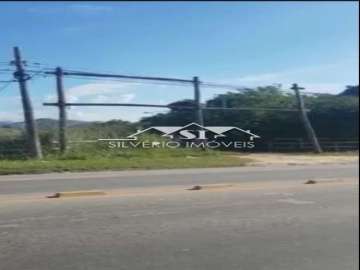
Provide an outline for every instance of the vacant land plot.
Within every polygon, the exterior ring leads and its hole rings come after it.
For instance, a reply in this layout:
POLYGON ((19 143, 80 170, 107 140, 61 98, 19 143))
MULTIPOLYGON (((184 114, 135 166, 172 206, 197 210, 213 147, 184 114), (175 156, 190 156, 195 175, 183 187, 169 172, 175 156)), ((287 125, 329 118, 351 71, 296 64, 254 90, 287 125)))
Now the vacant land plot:
POLYGON ((318 155, 314 154, 272 154, 268 153, 264 154, 260 153, 244 154, 245 153, 236 154, 227 152, 207 151, 187 151, 177 150, 171 151, 147 152, 143 151, 123 153, 116 155, 105 155, 97 153, 73 154, 61 157, 49 157, 43 160, 0 160, 0 175, 11 174, 38 173, 76 171, 126 170, 137 169, 161 169, 184 168, 234 167, 239 166, 256 166, 279 165, 301 165, 324 164, 343 164, 358 161, 358 154, 354 152, 323 154, 318 155))
POLYGON ((121 170, 138 169, 160 169, 183 168, 199 168, 218 167, 243 166, 251 161, 249 158, 235 157, 231 155, 219 153, 215 153, 211 154, 190 152, 188 154, 184 153, 151 155, 142 155, 126 157, 86 157, 79 159, 70 157, 65 159, 57 158, 41 160, 4 160, 0 161, 0 175, 9 174, 39 173, 54 172, 79 171, 121 170))

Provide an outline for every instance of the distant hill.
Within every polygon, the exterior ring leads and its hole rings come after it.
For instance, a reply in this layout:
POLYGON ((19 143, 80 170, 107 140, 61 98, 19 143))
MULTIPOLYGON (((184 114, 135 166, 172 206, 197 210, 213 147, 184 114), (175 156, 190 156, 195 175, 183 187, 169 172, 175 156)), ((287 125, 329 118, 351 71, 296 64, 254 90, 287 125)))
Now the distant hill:
POLYGON ((0 121, 0 127, 8 125, 12 123, 11 121, 0 121))
MULTIPOLYGON (((79 140, 103 138, 112 138, 120 136, 125 136, 136 131, 138 125, 126 121, 118 120, 111 120, 106 122, 90 121, 67 120, 67 135, 70 140, 79 140)), ((24 131, 24 122, 14 122, 2 121, 0 124, 0 141, 3 139, 13 139, 22 135, 24 131)), ((58 132, 58 120, 46 118, 36 119, 36 122, 41 135, 47 134, 51 136, 57 136, 58 132)))
MULTIPOLYGON (((46 130, 53 129, 58 127, 58 120, 47 118, 38 118, 40 119, 36 119, 36 122, 39 130, 46 130)), ((90 125, 94 123, 94 122, 83 121, 75 120, 67 120, 67 126, 70 127, 85 127, 90 125)), ((13 128, 24 128, 24 122, 18 122, 0 121, 0 127, 13 128)))

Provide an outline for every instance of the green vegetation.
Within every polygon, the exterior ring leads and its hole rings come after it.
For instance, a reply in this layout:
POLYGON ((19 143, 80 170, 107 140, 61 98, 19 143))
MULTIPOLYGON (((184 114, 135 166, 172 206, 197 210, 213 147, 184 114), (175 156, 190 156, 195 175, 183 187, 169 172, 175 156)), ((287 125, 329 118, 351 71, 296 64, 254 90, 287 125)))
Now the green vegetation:
MULTIPOLYGON (((349 87, 342 94, 338 95, 325 94, 309 96, 305 97, 306 108, 310 109, 309 117, 316 132, 319 138, 334 140, 357 140, 359 133, 359 98, 354 91, 350 92, 347 90, 357 88, 355 87, 349 87)), ((266 142, 281 138, 303 138, 305 142, 307 138, 302 122, 297 112, 261 111, 234 111, 204 110, 205 125, 212 126, 220 125, 225 126, 236 126, 246 130, 248 129, 262 137, 261 141, 266 142)), ((225 103, 227 107, 265 107, 288 108, 297 109, 295 96, 291 93, 284 93, 280 88, 273 86, 268 86, 228 93, 220 95, 206 102, 206 106, 221 106, 225 103)), ((173 109, 168 113, 160 114, 142 119, 141 124, 146 127, 166 125, 170 123, 173 125, 183 125, 193 121, 193 112, 190 110, 179 110, 173 109)), ((188 105, 193 102, 190 100, 184 100, 172 104, 184 105, 188 105)))
POLYGON ((246 165, 251 160, 247 158, 236 157, 220 152, 196 150, 178 149, 177 150, 163 149, 146 150, 142 149, 124 151, 117 149, 106 150, 101 147, 94 147, 89 145, 86 147, 82 146, 78 148, 73 148, 65 156, 59 156, 50 154, 43 160, 0 160, 0 174, 44 173, 49 172, 82 171, 114 170, 133 169, 154 169, 187 168, 196 168, 238 166, 246 165))
MULTIPOLYGON (((135 131, 136 131, 136 124, 119 120, 114 120, 103 123, 93 122, 69 121, 67 132, 67 138, 72 148, 79 150, 79 147, 75 147, 70 143, 87 140, 96 140, 99 138, 113 138, 126 136, 135 131)), ((21 127, 21 123, 15 123, 10 126, 0 127, 0 159, 26 159, 26 153, 24 152, 25 146, 25 136, 24 131, 21 127)), ((44 154, 47 156, 51 155, 53 156, 58 152, 53 148, 57 145, 53 142, 57 140, 57 127, 58 123, 56 120, 48 119, 37 119, 37 125, 39 130, 40 138, 44 154)))
POLYGON ((358 85, 356 86, 346 86, 346 88, 343 92, 338 95, 343 96, 359 96, 359 87, 358 85))
MULTIPOLYGON (((231 166, 240 166, 246 164, 247 159, 231 156, 224 152, 202 151, 179 149, 174 150, 156 149, 134 149, 130 150, 110 149, 96 142, 85 143, 80 141, 102 138, 109 138, 124 137, 136 131, 151 126, 181 126, 194 121, 194 114, 192 110, 180 110, 172 108, 169 112, 145 118, 136 123, 117 120, 105 122, 94 122, 68 121, 67 137, 70 142, 67 154, 62 156, 58 153, 55 142, 57 138, 57 121, 50 119, 37 119, 45 159, 41 161, 27 160, 25 150, 25 141, 23 131, 23 123, 7 123, 0 126, 0 174, 21 173, 31 173, 63 171, 139 169, 231 166)), ((358 136, 359 101, 358 94, 358 87, 350 86, 340 95, 324 94, 304 97, 306 105, 310 110, 309 117, 317 134, 320 139, 324 138, 328 140, 357 140, 358 136)), ((250 130, 261 136, 261 140, 256 143, 256 150, 261 151, 267 149, 267 143, 280 138, 307 139, 298 112, 252 111, 224 111, 210 110, 204 111, 205 123, 209 126, 235 126, 250 130)), ((221 106, 225 103, 227 107, 269 107, 296 108, 296 100, 293 94, 285 93, 278 87, 269 86, 232 92, 217 96, 207 101, 206 106, 221 106)), ((182 100, 172 104, 191 106, 193 100, 182 100)), ((238 139, 239 134, 227 136, 234 140, 238 139)))

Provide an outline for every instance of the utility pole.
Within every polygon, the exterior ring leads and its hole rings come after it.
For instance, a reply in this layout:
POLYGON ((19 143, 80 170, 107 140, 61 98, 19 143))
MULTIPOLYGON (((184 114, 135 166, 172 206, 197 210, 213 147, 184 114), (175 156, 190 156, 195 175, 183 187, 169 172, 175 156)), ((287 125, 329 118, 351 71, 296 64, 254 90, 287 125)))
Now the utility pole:
MULTIPOLYGON (((193 77, 194 92, 195 112, 195 122, 202 127, 204 126, 203 112, 201 104, 200 84, 199 78, 197 77, 193 77)), ((206 151, 205 142, 206 144, 206 139, 198 139, 201 144, 203 144, 202 146, 202 150, 206 151)), ((203 130, 203 128, 202 128, 199 130, 203 130)))
POLYGON ((291 88, 291 89, 295 91, 296 97, 301 118, 303 123, 309 139, 311 142, 313 146, 314 151, 317 153, 321 153, 323 152, 319 143, 315 132, 307 115, 307 113, 303 99, 302 95, 300 94, 300 90, 305 89, 300 87, 296 84, 293 84, 291 88))
POLYGON ((56 82, 58 99, 59 117, 59 135, 60 153, 63 154, 66 152, 66 104, 65 95, 63 87, 63 70, 59 67, 57 67, 55 72, 56 76, 56 82))
POLYGON ((226 97, 227 96, 223 95, 221 97, 221 107, 225 109, 226 107, 227 109, 227 102, 226 97))
POLYGON ((34 120, 32 107, 29 95, 28 96, 26 81, 30 78, 25 72, 23 66, 23 62, 21 59, 20 51, 18 47, 14 47, 14 59, 15 57, 14 63, 16 68, 16 72, 14 72, 14 77, 19 83, 19 85, 22 101, 24 116, 26 132, 27 144, 29 155, 34 158, 41 159, 42 155, 41 146, 36 126, 35 120, 34 120))
POLYGON ((203 113, 201 103, 200 86, 200 82, 198 78, 199 77, 193 77, 194 92, 195 110, 195 115, 196 123, 202 126, 204 125, 203 113))

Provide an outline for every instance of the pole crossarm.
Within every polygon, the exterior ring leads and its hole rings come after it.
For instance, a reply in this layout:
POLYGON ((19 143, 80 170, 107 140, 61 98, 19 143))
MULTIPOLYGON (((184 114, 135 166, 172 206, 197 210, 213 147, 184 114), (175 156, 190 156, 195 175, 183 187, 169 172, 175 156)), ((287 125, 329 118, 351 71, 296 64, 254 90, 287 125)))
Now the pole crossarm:
MULTIPOLYGON (((160 81, 178 82, 187 83, 193 83, 193 81, 191 80, 180 79, 174 78, 154 77, 140 76, 120 75, 116 74, 93 73, 89 72, 71 71, 65 71, 67 70, 63 71, 63 75, 65 76, 69 75, 70 76, 77 76, 92 77, 113 78, 134 79, 160 81)), ((45 74, 55 75, 56 73, 57 72, 51 71, 46 71, 45 74)))
MULTIPOLYGON (((216 107, 203 107, 204 110, 223 110, 238 111, 242 111, 247 110, 252 111, 250 110, 261 111, 277 111, 294 112, 298 112, 298 109, 276 108, 272 108, 254 107, 216 107)), ((306 110, 309 111, 311 110, 306 110)))
MULTIPOLYGON (((68 107, 73 106, 108 106, 131 107, 147 107, 162 108, 185 109, 189 109, 193 110, 197 106, 189 106, 169 105, 147 104, 125 103, 64 103, 63 105, 68 107)), ((216 107, 210 107, 202 106, 201 108, 204 110, 231 110, 235 111, 240 110, 238 111, 247 110, 256 110, 277 111, 281 111, 298 112, 298 110, 296 109, 292 109, 272 108, 250 107, 236 107, 232 108, 216 107)), ((53 103, 43 103, 44 106, 57 106, 62 105, 56 102, 55 102, 53 103)))
MULTIPOLYGON (((68 106, 108 106, 137 107, 146 107, 165 108, 171 108, 188 109, 192 109, 195 107, 191 106, 175 106, 167 105, 147 104, 142 104, 124 103, 66 103, 63 105, 68 106)), ((43 103, 44 106, 59 106, 59 103, 43 103)))

